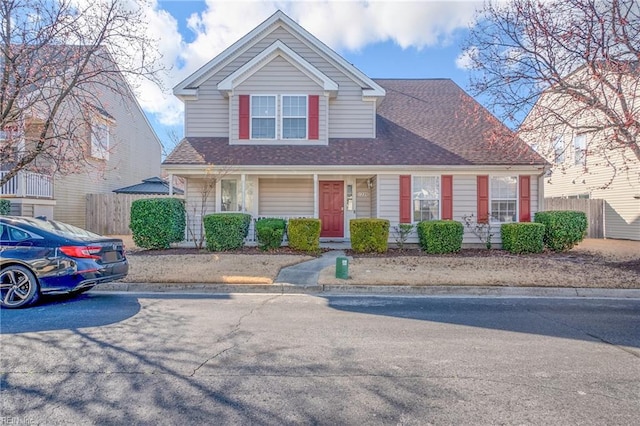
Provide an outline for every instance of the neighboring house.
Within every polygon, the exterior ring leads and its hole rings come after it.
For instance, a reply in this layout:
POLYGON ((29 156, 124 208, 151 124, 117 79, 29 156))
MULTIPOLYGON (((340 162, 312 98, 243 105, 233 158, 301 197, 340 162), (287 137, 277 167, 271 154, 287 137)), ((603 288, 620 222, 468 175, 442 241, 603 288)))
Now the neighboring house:
MULTIPOLYGON (((322 219, 321 240, 349 240, 349 219, 373 217, 388 219, 393 227, 400 223, 416 223, 422 220, 451 219, 462 221, 464 216, 490 220, 499 243, 499 225, 504 222, 529 221, 540 206, 542 195, 539 185, 548 163, 509 131, 451 80, 372 80, 281 12, 279 11, 174 88, 174 92, 185 104, 185 137, 163 163, 163 171, 186 180, 185 196, 191 235, 197 236, 202 215, 214 212, 248 212, 255 217, 313 217, 322 219)), ((468 229, 465 234, 465 244, 482 243, 468 229)), ((410 241, 417 242, 415 231, 410 241)))
MULTIPOLYGON (((161 144, 132 92, 122 76, 113 74, 109 78, 120 79, 118 85, 126 94, 115 93, 104 87, 96 87, 94 91, 102 106, 86 105, 84 111, 78 111, 76 106, 69 106, 64 114, 83 114, 92 118, 86 124, 86 137, 80 143, 86 144, 86 160, 78 163, 72 174, 60 174, 57 167, 38 167, 52 171, 38 174, 31 168, 21 171, 0 189, 0 197, 9 198, 12 204, 12 215, 43 216, 82 227, 86 227, 86 194, 108 193, 118 188, 140 182, 144 178, 160 174, 161 144)), ((21 120, 26 131, 21 131, 22 144, 30 144, 30 129, 38 126, 38 116, 22 116, 21 120)), ((7 165, 0 165, 0 173, 4 173, 7 165)), ((60 141, 61 146, 68 142, 60 141)), ((0 139, 4 136, 2 131, 0 139)))
POLYGON ((125 194, 150 195, 167 195, 171 192, 175 195, 182 195, 185 193, 181 188, 170 187, 170 183, 158 177, 151 177, 153 178, 143 179, 142 183, 137 184, 122 188, 117 189, 113 191, 114 193, 125 194))
MULTIPOLYGON (((600 110, 582 108, 568 96, 547 92, 542 95, 521 125, 520 136, 554 165, 544 181, 544 197, 604 199, 604 234, 605 238, 640 240, 640 162, 630 149, 624 152, 615 146, 610 131, 606 130, 609 126, 608 119, 600 110)), ((638 119, 640 108, 640 89, 637 74, 628 76, 626 103, 631 113, 638 119)), ((601 108, 607 108, 616 113, 620 113, 620 102, 618 97, 612 95, 600 102, 601 108)), ((598 81, 590 78, 584 69, 580 69, 571 77, 581 82, 598 81)), ((601 89, 593 89, 593 93, 607 93, 601 89)), ((576 87, 578 82, 572 81, 576 87)), ((621 87, 625 87, 623 79, 621 87)))

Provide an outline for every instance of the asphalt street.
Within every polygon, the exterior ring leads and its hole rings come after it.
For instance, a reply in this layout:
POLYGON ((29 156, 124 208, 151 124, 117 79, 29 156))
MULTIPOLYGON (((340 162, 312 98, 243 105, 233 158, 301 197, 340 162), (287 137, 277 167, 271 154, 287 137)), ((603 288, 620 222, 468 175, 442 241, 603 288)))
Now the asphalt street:
POLYGON ((0 311, 0 424, 358 424, 594 424, 636 424, 640 415, 640 299, 376 296, 277 294, 182 294, 91 292, 79 297, 51 299, 32 309, 0 311))

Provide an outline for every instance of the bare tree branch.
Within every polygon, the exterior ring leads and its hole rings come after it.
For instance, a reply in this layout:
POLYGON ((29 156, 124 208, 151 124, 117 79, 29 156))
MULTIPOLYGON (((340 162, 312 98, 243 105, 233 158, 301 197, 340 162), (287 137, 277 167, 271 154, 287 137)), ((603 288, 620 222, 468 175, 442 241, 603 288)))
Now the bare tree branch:
POLYGON ((108 115, 108 110, 117 106, 105 105, 106 93, 124 97, 133 97, 130 85, 133 79, 145 78, 159 84, 158 73, 163 71, 158 65, 157 43, 146 35, 146 21, 142 9, 122 0, 95 0, 87 3, 70 0, 0 0, 0 14, 3 24, 0 28, 0 41, 2 76, 0 80, 0 130, 5 131, 5 139, 0 146, 0 162, 6 172, 0 181, 1 186, 23 169, 31 169, 50 173, 67 174, 78 170, 81 165, 97 166, 89 157, 92 122, 97 114, 108 115))

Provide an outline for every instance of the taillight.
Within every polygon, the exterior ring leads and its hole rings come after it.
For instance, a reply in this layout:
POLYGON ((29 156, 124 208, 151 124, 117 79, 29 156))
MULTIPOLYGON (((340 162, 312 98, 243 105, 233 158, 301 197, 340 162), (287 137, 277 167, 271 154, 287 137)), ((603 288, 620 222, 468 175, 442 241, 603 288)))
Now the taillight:
POLYGON ((59 250, 68 256, 76 258, 82 258, 101 259, 100 255, 95 255, 101 251, 101 247, 97 246, 61 246, 59 250))

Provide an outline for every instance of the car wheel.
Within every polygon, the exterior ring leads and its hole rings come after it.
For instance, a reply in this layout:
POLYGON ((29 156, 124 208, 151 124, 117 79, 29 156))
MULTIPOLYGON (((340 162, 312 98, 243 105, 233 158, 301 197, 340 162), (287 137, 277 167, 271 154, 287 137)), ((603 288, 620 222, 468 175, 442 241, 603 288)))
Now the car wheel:
POLYGON ((28 306, 36 302, 39 296, 38 283, 36 278, 32 272, 27 268, 19 265, 11 265, 4 268, 0 271, 0 306, 4 308, 20 308, 28 306))

